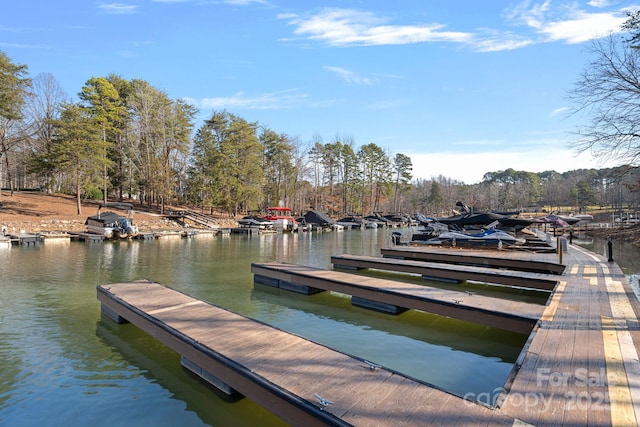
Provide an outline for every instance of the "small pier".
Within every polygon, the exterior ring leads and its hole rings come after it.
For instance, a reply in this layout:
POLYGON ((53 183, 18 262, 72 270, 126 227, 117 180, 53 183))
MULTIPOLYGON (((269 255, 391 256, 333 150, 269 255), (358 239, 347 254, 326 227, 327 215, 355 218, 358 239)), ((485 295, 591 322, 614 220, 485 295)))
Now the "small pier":
POLYGON ((71 234, 64 232, 44 232, 39 234, 40 239, 44 243, 69 243, 71 240, 71 234))
POLYGON ((256 282, 296 292, 309 294, 321 291, 335 291, 352 296, 352 304, 396 315, 406 309, 415 309, 508 330, 519 333, 529 334, 542 314, 544 307, 540 305, 483 296, 471 293, 453 291, 389 280, 354 275, 346 273, 295 265, 274 262, 260 264, 254 263, 251 268, 256 282))
POLYGON ((274 229, 268 229, 253 227, 237 227, 235 228, 231 228, 230 231, 231 234, 261 235, 268 234, 276 234, 279 232, 274 229))
POLYGON ((90 243, 97 243, 102 242, 105 240, 105 236, 103 235, 92 233, 84 232, 80 232, 82 233, 70 233, 71 235, 71 239, 85 242, 90 243))
POLYGON ((558 255, 537 254, 533 256, 522 252, 504 251, 487 251, 460 249, 444 250, 423 246, 419 247, 411 246, 398 246, 389 248, 382 248, 381 253, 383 257, 422 261, 443 263, 457 265, 470 265, 483 267, 502 268, 519 271, 527 271, 537 273, 560 275, 564 273, 566 266, 558 261, 558 255))
POLYGON ((348 255, 331 256, 331 261, 335 268, 367 269, 367 268, 418 274, 427 279, 459 282, 470 280, 515 287, 528 288, 545 291, 552 291, 558 283, 558 276, 546 275, 535 273, 500 270, 493 268, 459 265, 450 265, 442 263, 432 263, 423 261, 403 260, 389 258, 348 255))
POLYGON ((12 243, 13 244, 26 246, 37 245, 40 241, 39 237, 35 234, 25 233, 19 233, 11 234, 7 234, 7 235, 12 243))
POLYGON ((483 405, 470 402, 464 404, 449 393, 358 358, 341 353, 305 339, 228 311, 153 282, 142 281, 97 286, 97 295, 105 315, 119 322, 128 321, 155 337, 181 355, 183 366, 227 392, 237 393, 251 399, 292 425, 317 426, 393 426, 402 424, 420 426, 443 423, 470 423, 476 425, 513 425, 514 420, 483 405))

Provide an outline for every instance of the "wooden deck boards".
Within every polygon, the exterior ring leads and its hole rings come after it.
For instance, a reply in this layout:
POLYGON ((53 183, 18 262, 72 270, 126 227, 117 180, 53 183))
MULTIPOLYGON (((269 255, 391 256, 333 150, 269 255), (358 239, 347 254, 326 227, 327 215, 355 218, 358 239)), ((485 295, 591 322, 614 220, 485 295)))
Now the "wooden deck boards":
POLYGON ((506 398, 499 410, 531 424, 541 426, 572 425, 637 425, 639 420, 640 366, 632 333, 637 328, 638 322, 633 300, 624 288, 626 281, 616 265, 607 263, 600 257, 577 247, 572 247, 565 257, 569 274, 565 276, 567 282, 555 292, 536 331, 525 357, 506 398), (523 397, 530 396, 529 407, 522 403, 523 397))
MULTIPOLYGON (((566 268, 548 302, 539 315, 539 320, 519 358, 495 408, 481 406, 382 368, 370 369, 365 362, 219 308, 156 284, 145 282, 98 286, 98 297, 101 302, 231 386, 292 424, 317 425, 427 425, 432 424, 485 425, 588 426, 628 426, 640 424, 640 305, 619 267, 602 257, 571 245, 562 258, 566 268), (334 402, 322 409, 315 393, 334 402)), ((350 276, 364 287, 373 287, 381 279, 325 270, 313 280, 335 281, 336 275, 350 276)), ((277 271, 278 280, 296 281, 309 267, 287 265, 287 270, 277 271)), ((409 291, 409 284, 403 283, 389 289, 394 292, 409 291)), ((553 254, 525 254, 535 259, 552 259, 553 254)), ((437 248, 441 251, 459 252, 460 248, 437 248)))
POLYGON ((140 281, 99 286, 97 290, 99 301, 235 389, 294 425, 426 425, 445 417, 448 422, 466 423, 471 419, 485 426, 497 421, 505 425, 511 425, 513 420, 486 407, 467 402, 464 411, 442 412, 443 406, 453 395, 381 368, 371 369, 362 361, 299 337, 195 299, 153 282, 140 281), (316 394, 332 402, 323 408, 316 394))
POLYGON ((331 257, 331 261, 335 268, 341 267, 346 268, 357 268, 361 269, 368 268, 418 274, 428 278, 438 278, 450 280, 473 280, 509 286, 549 291, 554 289, 558 281, 558 276, 554 276, 528 272, 499 270, 484 267, 460 265, 452 265, 422 261, 406 260, 378 257, 345 254, 331 257))
POLYGON ((563 274, 566 265, 559 263, 558 254, 537 254, 533 256, 527 253, 510 251, 495 251, 454 248, 433 248, 427 247, 397 246, 389 248, 382 248, 381 253, 383 257, 406 259, 419 261, 438 262, 461 265, 470 265, 526 271, 551 274, 563 274))
POLYGON ((290 264, 271 262, 271 263, 252 263, 251 271, 257 276, 281 280, 303 286, 309 286, 324 290, 334 291, 364 299, 392 305, 408 309, 415 309, 521 333, 529 334, 544 311, 544 306, 530 303, 508 300, 408 283, 290 264))

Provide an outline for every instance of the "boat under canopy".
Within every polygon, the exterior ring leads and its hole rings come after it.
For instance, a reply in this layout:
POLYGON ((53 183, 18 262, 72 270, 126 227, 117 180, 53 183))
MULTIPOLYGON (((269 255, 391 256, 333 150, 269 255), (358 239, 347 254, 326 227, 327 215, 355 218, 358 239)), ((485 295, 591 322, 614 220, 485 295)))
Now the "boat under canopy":
POLYGON ((137 236, 139 232, 137 226, 132 223, 133 207, 132 203, 114 202, 99 203, 97 214, 86 219, 85 224, 89 233, 103 235, 106 239, 117 238, 125 239, 137 236), (100 212, 104 208, 112 208, 124 210, 128 211, 128 216, 109 211, 105 212, 100 212))

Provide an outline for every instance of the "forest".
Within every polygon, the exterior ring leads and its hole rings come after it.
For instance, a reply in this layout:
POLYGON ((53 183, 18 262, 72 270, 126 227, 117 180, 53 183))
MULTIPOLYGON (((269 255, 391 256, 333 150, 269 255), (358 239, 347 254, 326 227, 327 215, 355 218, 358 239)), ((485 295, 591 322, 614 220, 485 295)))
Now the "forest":
POLYGON ((336 135, 326 143, 319 134, 307 142, 225 111, 215 111, 201 124, 196 124, 198 109, 183 100, 170 99, 167 94, 142 79, 127 80, 115 74, 89 78, 77 94, 77 101, 71 101, 51 74, 39 74, 31 79, 26 65, 16 64, 0 50, 0 185, 7 190, 36 189, 44 192, 74 194, 81 214, 81 200, 91 199, 115 201, 128 200, 164 211, 167 206, 186 205, 209 212, 223 213, 232 216, 280 205, 291 207, 298 214, 313 208, 333 216, 379 212, 422 213, 436 215, 449 214, 458 199, 477 209, 542 211, 563 209, 578 212, 594 207, 621 210, 635 210, 638 205, 640 175, 636 167, 622 166, 617 168, 535 173, 510 169, 485 173, 481 183, 470 185, 442 176, 414 180, 411 158, 401 153, 390 154, 374 142, 358 146, 352 138, 336 135))

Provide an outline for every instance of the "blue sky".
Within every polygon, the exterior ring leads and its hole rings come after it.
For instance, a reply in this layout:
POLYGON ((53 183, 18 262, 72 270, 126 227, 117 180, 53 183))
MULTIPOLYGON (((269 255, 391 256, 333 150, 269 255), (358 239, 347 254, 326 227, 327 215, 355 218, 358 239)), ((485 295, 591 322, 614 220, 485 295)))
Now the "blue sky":
POLYGON ((569 117, 567 95, 592 57, 588 50, 592 40, 618 31, 627 11, 637 9, 640 4, 621 0, 562 1, 394 0, 341 1, 243 0, 120 0, 116 2, 77 0, 25 0, 6 2, 0 14, 0 47, 14 62, 27 65, 31 76, 49 72, 73 99, 88 79, 115 73, 127 79, 142 78, 174 99, 185 98, 200 109, 197 127, 216 110, 224 110, 309 143, 318 135, 326 143, 349 137, 357 147, 374 142, 391 154, 402 153, 412 157, 414 177, 428 179, 439 174, 471 184, 480 181, 485 173, 509 168, 538 172, 551 169, 561 172, 574 169, 615 165, 592 159, 588 153, 578 156, 568 145, 577 126, 586 122, 587 117, 569 117))

